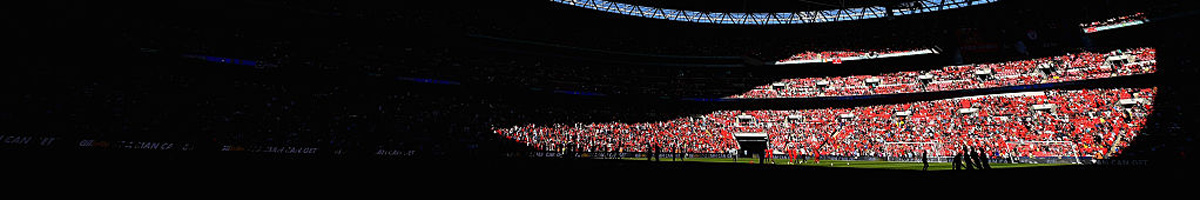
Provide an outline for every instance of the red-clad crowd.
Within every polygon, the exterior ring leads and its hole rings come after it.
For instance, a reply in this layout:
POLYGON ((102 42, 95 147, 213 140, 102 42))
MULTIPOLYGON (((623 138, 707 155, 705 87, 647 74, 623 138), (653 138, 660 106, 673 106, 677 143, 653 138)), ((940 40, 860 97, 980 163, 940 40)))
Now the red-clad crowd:
POLYGON ((593 152, 645 152, 657 147, 664 152, 713 153, 719 153, 727 149, 736 148, 736 143, 728 133, 716 128, 726 126, 734 118, 714 118, 703 117, 674 120, 665 122, 627 124, 623 123, 584 124, 540 126, 532 125, 495 130, 510 139, 525 143, 542 150, 559 151, 570 148, 580 151, 593 152))
POLYGON ((885 49, 883 50, 873 50, 851 51, 850 50, 844 51, 834 51, 810 52, 799 53, 778 62, 784 62, 800 60, 831 60, 843 58, 869 58, 882 55, 904 53, 918 51, 927 49, 922 49, 900 50, 885 49))
POLYGON ((950 156, 963 147, 971 147, 1004 157, 1038 157, 1063 156, 1103 157, 1117 152, 1136 136, 1152 108, 1151 104, 1156 88, 1122 89, 1058 90, 992 95, 902 104, 882 105, 851 108, 794 110, 717 111, 709 114, 664 122, 627 124, 615 123, 532 125, 495 129, 496 133, 542 150, 555 151, 570 150, 588 152, 644 152, 653 145, 663 152, 724 153, 739 147, 732 133, 767 133, 770 149, 790 155, 874 156, 879 157, 915 157, 926 151, 932 156, 950 156), (750 116, 752 120, 738 120, 750 116))
POLYGON ((823 121, 833 121, 814 125, 826 127, 824 133, 807 131, 804 123, 798 131, 778 133, 771 146, 781 151, 818 150, 821 155, 895 157, 918 157, 922 151, 928 151, 933 156, 948 156, 965 146, 983 148, 1006 157, 1083 156, 1102 156, 1118 150, 1137 134, 1151 108, 1149 101, 1154 96, 1154 89, 1105 89, 1100 90, 1051 91, 1004 96, 992 96, 903 104, 842 109, 800 111, 799 116, 824 116, 823 121), (1128 110, 1117 104, 1122 98, 1136 101, 1128 110), (836 115, 855 114, 853 119, 837 120, 836 115), (1045 105, 1042 111, 1035 110, 1033 105, 1045 105), (898 117, 896 112, 907 112, 907 117, 898 117), (835 132, 830 132, 828 127, 841 127, 835 132), (829 140, 820 140, 821 135, 829 135, 829 140))
POLYGON ((788 79, 772 84, 759 86, 748 92, 726 98, 795 98, 849 96, 882 94, 930 92, 1014 86, 1062 82, 1154 73, 1156 69, 1155 60, 1155 48, 1136 48, 1103 53, 1083 53, 1029 60, 999 63, 950 66, 936 70, 924 71, 911 71, 874 75, 863 75, 836 77, 823 77, 788 79), (1108 62, 1118 58, 1125 61, 1119 62, 1108 62))

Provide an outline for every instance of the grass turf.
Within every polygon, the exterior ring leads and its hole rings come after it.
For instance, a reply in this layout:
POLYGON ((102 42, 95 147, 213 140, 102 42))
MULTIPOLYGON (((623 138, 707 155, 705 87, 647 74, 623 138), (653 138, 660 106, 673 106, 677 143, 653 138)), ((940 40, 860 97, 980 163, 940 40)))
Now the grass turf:
MULTIPOLYGON (((922 170, 923 164, 920 162, 879 161, 852 161, 830 160, 823 160, 819 163, 814 162, 811 159, 802 164, 791 165, 794 166, 825 167, 850 168, 879 169, 900 170, 922 170)), ((990 168, 995 169, 1029 167, 1056 166, 1069 165, 1071 164, 1020 164, 998 163, 990 163, 990 168)), ((724 158, 689 158, 683 162, 733 163, 735 159, 724 158)), ((952 170, 951 163, 930 162, 928 171, 933 171, 952 170)), ((759 159, 741 158, 735 163, 742 163, 746 164, 757 163, 759 159)), ((775 165, 789 165, 785 159, 775 159, 775 165)), ((660 157, 660 162, 672 162, 670 157, 660 157)), ((646 161, 646 158, 622 158, 622 160, 635 160, 646 161)))

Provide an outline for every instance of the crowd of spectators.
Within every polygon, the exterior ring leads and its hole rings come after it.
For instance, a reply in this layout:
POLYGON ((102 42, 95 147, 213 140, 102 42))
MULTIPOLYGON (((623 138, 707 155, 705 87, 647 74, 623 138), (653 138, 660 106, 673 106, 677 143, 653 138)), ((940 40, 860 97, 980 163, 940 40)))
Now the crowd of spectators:
POLYGON ((743 94, 733 95, 726 98, 795 98, 866 95, 945 91, 1013 86, 1095 79, 1151 73, 1155 73, 1155 48, 1134 48, 1101 53, 1082 53, 1028 60, 997 63, 950 66, 935 70, 921 71, 908 71, 874 75, 862 75, 838 77, 820 77, 787 79, 768 85, 763 85, 743 94), (1109 62, 1110 57, 1123 57, 1126 62, 1109 62))
MULTIPOLYGON (((1000 95, 906 104, 827 110, 818 111, 816 116, 833 116, 843 114, 855 114, 853 119, 828 119, 801 125, 799 130, 815 128, 825 133, 814 133, 810 131, 782 131, 771 145, 778 150, 803 149, 808 152, 818 149, 818 154, 844 156, 911 157, 927 151, 933 156, 950 156, 963 147, 982 148, 999 157, 1039 157, 1064 156, 1103 157, 1127 145, 1145 123, 1145 118, 1152 107, 1145 103, 1139 103, 1127 109, 1117 103, 1123 99, 1152 99, 1156 89, 1097 89, 1093 90, 1054 90, 1029 94, 1000 95), (1033 105, 1054 105, 1041 111, 1033 109, 1033 105), (907 117, 898 117, 896 112, 911 112, 907 117), (972 112, 963 112, 962 108, 979 108, 972 112), (824 126, 840 127, 836 132, 824 126), (821 134, 829 135, 826 141, 821 134)), ((813 114, 801 111, 801 116, 813 114)))
POLYGON ((640 152, 656 147, 668 152, 707 153, 723 153, 739 147, 732 133, 768 133, 769 147, 778 152, 793 152, 806 155, 897 157, 915 157, 926 151, 932 156, 951 156, 964 147, 983 149, 995 157, 1104 157, 1118 152, 1137 136, 1152 108, 1150 104, 1156 92, 1154 88, 1122 88, 1116 89, 1062 90, 992 95, 912 103, 845 108, 798 110, 729 110, 668 121, 637 123, 587 123, 539 125, 532 124, 494 128, 495 133, 538 149, 550 151, 617 152, 640 152), (739 116, 751 116, 753 120, 740 120, 739 116))

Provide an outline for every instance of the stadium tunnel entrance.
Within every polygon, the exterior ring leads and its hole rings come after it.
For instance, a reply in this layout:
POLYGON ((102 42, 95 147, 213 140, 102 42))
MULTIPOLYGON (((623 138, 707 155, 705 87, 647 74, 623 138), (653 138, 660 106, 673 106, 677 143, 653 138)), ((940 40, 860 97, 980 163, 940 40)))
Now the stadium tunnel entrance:
POLYGON ((767 133, 734 133, 733 135, 738 144, 740 148, 738 149, 737 156, 745 158, 756 157, 760 157, 764 155, 764 151, 768 146, 767 133))

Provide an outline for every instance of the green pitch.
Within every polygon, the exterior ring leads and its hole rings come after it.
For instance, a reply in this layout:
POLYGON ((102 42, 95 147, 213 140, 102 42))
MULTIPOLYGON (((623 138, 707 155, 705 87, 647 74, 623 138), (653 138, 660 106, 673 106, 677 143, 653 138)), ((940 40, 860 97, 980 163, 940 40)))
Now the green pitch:
MULTIPOLYGON (((822 160, 819 164, 810 159, 802 164, 790 164, 784 159, 776 159, 774 163, 776 165, 806 166, 815 167, 859 168, 870 169, 910 170, 922 170, 923 164, 919 162, 878 161, 852 161, 822 160)), ((1069 165, 1071 164, 1019 164, 997 163, 990 163, 990 168, 995 169, 1029 167, 1056 166, 1069 165)), ((689 158, 682 162, 697 162, 720 163, 734 163, 734 159, 722 158, 689 158)), ((929 171, 953 170, 951 163, 947 163, 929 162, 929 171)), ((759 159, 739 158, 736 163, 741 163, 746 164, 757 163, 759 159)), ((660 162, 672 162, 670 157, 660 157, 660 162)), ((622 160, 635 160, 646 161, 646 158, 622 158, 622 160)))

